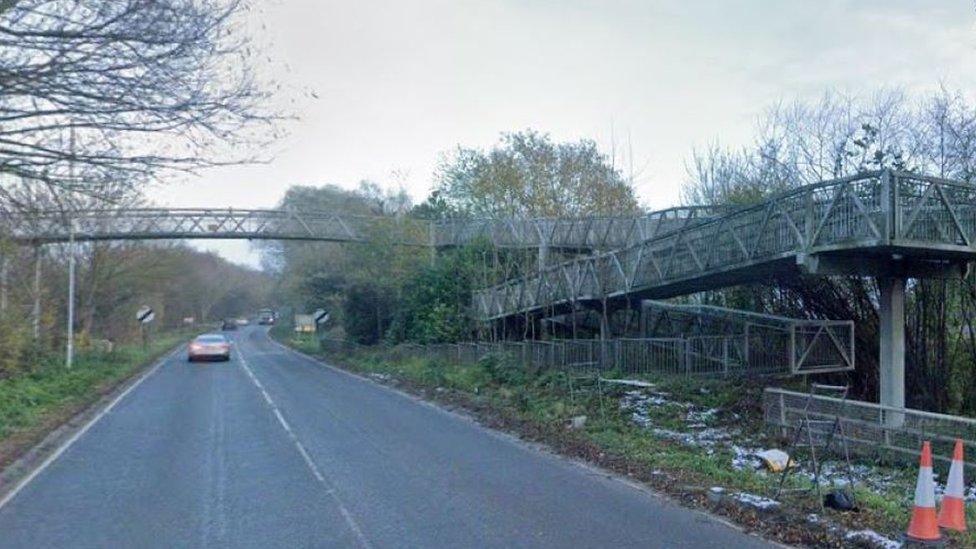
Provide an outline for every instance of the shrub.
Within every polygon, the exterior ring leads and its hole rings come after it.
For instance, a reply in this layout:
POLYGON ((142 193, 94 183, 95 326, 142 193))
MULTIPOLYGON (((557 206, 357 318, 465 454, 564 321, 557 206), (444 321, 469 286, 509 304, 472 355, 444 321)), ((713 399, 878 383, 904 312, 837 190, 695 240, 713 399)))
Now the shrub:
POLYGON ((6 316, 6 318, 0 318, 0 378, 9 377, 18 373, 28 370, 31 362, 27 359, 33 345, 29 330, 25 323, 6 316))

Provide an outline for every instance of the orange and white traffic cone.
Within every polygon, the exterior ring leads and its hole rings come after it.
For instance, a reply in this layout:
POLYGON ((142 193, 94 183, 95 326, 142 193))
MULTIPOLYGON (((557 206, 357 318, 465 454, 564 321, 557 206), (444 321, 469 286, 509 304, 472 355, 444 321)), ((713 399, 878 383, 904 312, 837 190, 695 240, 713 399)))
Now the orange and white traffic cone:
POLYGON ((933 542, 941 540, 941 536, 937 521, 932 465, 931 449, 929 440, 923 443, 920 465, 915 494, 914 506, 909 526, 907 532, 907 538, 912 541, 925 542, 933 542))
POLYGON ((966 531, 964 481, 963 441, 957 438, 955 445, 945 493, 942 501, 942 505, 938 517, 938 526, 962 532, 966 531))

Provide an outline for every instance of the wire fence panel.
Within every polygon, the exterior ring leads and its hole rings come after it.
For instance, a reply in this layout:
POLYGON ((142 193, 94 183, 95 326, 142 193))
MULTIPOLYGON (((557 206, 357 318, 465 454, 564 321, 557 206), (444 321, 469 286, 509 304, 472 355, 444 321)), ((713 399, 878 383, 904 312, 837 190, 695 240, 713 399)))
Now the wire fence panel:
POLYGON ((684 374, 685 341, 679 338, 662 338, 660 339, 622 339, 616 340, 618 351, 617 350, 618 368, 625 373, 644 374, 663 374, 680 375, 684 374))
POLYGON ((844 431, 851 451, 866 456, 877 456, 881 454, 889 458, 910 462, 918 459, 922 441, 931 441, 933 446, 933 456, 947 463, 951 458, 954 441, 961 438, 966 448, 967 466, 976 470, 976 419, 887 406, 871 403, 818 396, 776 388, 766 388, 763 397, 764 420, 767 426, 785 435, 796 425, 810 398, 810 416, 818 419, 831 420, 838 416, 843 423, 844 431))
MULTIPOLYGON (((689 376, 770 375, 781 375, 789 373, 788 354, 778 353, 775 360, 772 354, 750 353, 748 343, 741 335, 726 336, 699 336, 687 338, 632 338, 601 340, 595 339, 443 343, 422 345, 412 343, 400 344, 387 350, 391 358, 429 358, 452 364, 473 364, 488 356, 493 356, 517 363, 528 369, 541 370, 549 369, 579 372, 603 372, 614 371, 624 374, 653 374, 689 376)), ((342 340, 321 339, 321 349, 329 353, 348 354, 377 348, 342 340)))
MULTIPOLYGON (((794 354, 790 332, 766 326, 756 326, 747 334, 659 338, 575 339, 445 343, 421 345, 408 343, 389 348, 390 356, 396 358, 431 358, 450 364, 472 364, 490 355, 514 362, 534 370, 554 369, 568 371, 607 372, 612 370, 625 374, 657 374, 687 376, 780 376, 796 373, 791 357, 801 356, 806 364, 822 366, 837 357, 835 339, 815 331, 801 337, 802 343, 794 354), (827 351, 818 350, 822 340, 827 351)), ((350 353, 377 348, 343 340, 321 339, 321 349, 333 353, 350 353)), ((843 330, 848 323, 837 323, 843 330)), ((809 372, 801 368, 800 373, 809 372)))
POLYGON ((854 370, 854 333, 852 321, 819 321, 796 325, 794 329, 793 352, 793 372, 806 374, 833 371, 854 370))

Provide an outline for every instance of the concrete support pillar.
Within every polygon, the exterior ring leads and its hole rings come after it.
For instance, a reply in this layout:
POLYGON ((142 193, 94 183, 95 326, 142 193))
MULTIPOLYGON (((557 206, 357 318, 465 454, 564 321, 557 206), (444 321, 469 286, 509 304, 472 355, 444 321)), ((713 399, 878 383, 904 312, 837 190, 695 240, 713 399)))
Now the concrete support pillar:
POLYGON ((641 300, 639 308, 639 330, 641 339, 650 337, 650 328, 648 325, 648 310, 650 306, 647 300, 641 300))
MULTIPOLYGON (((879 285, 881 290, 879 311, 880 323, 880 405, 904 408, 905 401, 905 278, 880 278, 879 285)), ((903 421, 899 414, 886 414, 888 425, 899 424, 903 421)))
POLYGON ((538 248, 538 269, 541 271, 545 269, 548 264, 549 249, 547 243, 542 242, 538 248))
POLYGON ((32 330, 34 340, 39 339, 40 335, 41 297, 42 263, 42 250, 41 246, 35 246, 34 251, 34 258, 35 268, 33 286, 32 330))

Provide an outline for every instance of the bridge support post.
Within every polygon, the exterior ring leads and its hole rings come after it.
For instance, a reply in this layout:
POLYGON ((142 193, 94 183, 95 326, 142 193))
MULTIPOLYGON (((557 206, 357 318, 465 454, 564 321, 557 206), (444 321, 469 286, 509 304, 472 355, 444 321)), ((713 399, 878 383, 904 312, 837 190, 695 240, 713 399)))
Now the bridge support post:
POLYGON ((38 245, 34 249, 34 269, 33 292, 32 325, 32 333, 35 340, 39 339, 40 335, 41 297, 42 259, 42 247, 38 245))
MULTIPOLYGON (((879 278, 879 285, 881 290, 879 315, 880 319, 880 380, 879 400, 881 405, 901 408, 905 407, 905 278, 879 278)), ((902 414, 884 413, 886 425, 899 426, 903 421, 902 414)))

